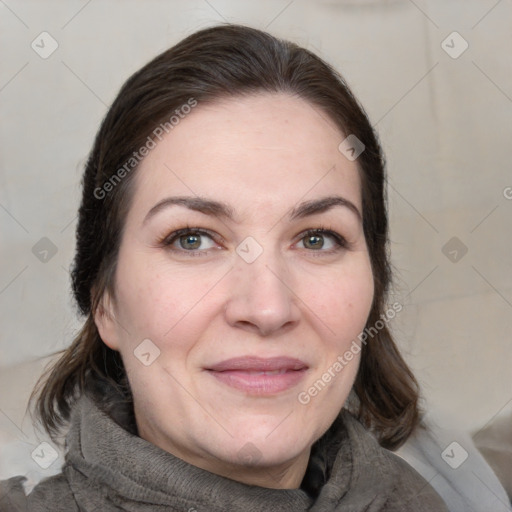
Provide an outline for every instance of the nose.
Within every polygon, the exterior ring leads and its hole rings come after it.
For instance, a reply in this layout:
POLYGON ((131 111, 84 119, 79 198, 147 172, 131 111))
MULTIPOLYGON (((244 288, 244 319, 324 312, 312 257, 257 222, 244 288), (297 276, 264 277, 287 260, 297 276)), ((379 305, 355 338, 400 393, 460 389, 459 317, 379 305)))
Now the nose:
POLYGON ((255 261, 249 264, 241 258, 237 258, 231 277, 229 297, 225 311, 226 319, 231 326, 264 336, 268 336, 291 328, 299 322, 300 316, 300 310, 298 306, 298 298, 293 289, 293 284, 284 263, 280 261, 278 257, 269 257, 265 252, 255 261))

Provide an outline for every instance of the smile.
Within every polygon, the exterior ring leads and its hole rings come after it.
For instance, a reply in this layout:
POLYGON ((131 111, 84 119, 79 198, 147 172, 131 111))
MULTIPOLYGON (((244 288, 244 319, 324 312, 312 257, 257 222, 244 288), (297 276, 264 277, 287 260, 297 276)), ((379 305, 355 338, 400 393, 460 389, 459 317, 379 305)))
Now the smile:
POLYGON ((307 364, 300 360, 287 357, 279 357, 266 359, 255 357, 243 357, 226 360, 206 369, 219 383, 252 395, 274 395, 290 389, 297 385, 304 377, 308 369, 307 364))

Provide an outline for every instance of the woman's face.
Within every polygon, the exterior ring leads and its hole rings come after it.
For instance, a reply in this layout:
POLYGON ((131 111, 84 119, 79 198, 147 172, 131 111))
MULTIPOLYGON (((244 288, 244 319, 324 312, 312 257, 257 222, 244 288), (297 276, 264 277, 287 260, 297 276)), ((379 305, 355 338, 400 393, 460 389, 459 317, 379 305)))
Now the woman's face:
POLYGON ((321 111, 302 99, 283 94, 262 94, 196 106, 143 160, 134 179, 135 192, 123 232, 115 278, 115 301, 105 295, 104 306, 112 314, 96 313, 96 321, 105 344, 121 353, 133 392, 135 413, 140 437, 195 465, 230 478, 269 487, 298 487, 306 468, 310 447, 328 428, 343 407, 358 370, 359 356, 353 342, 364 328, 372 303, 374 289, 369 256, 363 232, 360 179, 356 162, 349 161, 337 148, 345 137, 321 111), (352 359, 343 355, 352 350, 352 359))

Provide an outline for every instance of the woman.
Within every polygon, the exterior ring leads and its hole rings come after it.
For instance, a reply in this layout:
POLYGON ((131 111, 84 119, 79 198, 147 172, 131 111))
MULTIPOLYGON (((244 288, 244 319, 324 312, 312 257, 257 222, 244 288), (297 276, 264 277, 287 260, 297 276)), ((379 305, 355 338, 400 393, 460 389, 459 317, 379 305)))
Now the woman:
POLYGON ((66 462, 60 475, 44 480, 25 498, 20 477, 3 483, 13 509, 68 511, 161 510, 184 511, 444 511, 443 501, 415 471, 390 451, 403 444, 419 425, 417 382, 396 349, 386 323, 402 306, 385 307, 390 274, 386 251, 387 235, 384 164, 378 142, 367 117, 339 75, 311 52, 254 29, 229 25, 198 31, 153 60, 127 80, 103 121, 85 170, 72 278, 74 295, 85 320, 84 328, 41 383, 36 407, 45 429, 54 439, 69 422, 66 462))

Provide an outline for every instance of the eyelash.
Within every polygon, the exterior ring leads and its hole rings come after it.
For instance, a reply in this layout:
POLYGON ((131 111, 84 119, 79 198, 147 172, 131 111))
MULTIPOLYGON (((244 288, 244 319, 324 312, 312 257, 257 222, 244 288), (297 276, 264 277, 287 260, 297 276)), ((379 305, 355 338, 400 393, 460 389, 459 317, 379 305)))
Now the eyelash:
MULTIPOLYGON (((167 248, 172 251, 177 252, 191 256, 196 256, 205 253, 211 249, 192 250, 178 249, 171 248, 171 245, 182 236, 187 235, 205 235, 212 239, 216 244, 223 240, 220 236, 213 232, 203 228, 187 226, 187 227, 174 231, 168 235, 159 240, 158 245, 167 248)), ((335 244, 334 248, 327 250, 317 250, 319 251, 304 249, 313 254, 315 253, 322 254, 332 254, 347 248, 351 246, 343 236, 329 228, 325 227, 320 227, 307 230, 298 235, 298 242, 309 236, 314 236, 319 235, 331 237, 335 244)))

